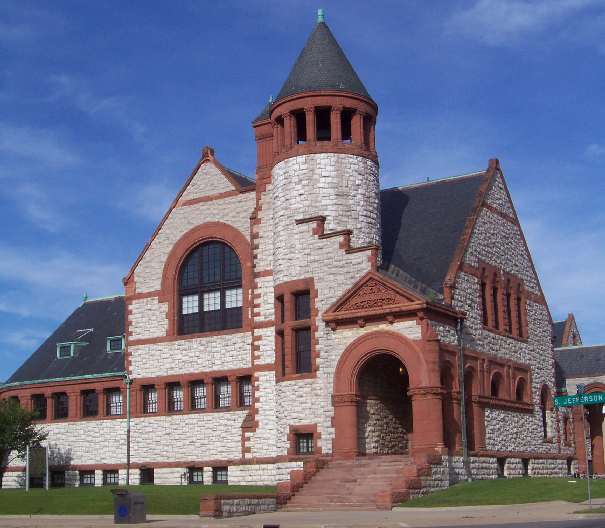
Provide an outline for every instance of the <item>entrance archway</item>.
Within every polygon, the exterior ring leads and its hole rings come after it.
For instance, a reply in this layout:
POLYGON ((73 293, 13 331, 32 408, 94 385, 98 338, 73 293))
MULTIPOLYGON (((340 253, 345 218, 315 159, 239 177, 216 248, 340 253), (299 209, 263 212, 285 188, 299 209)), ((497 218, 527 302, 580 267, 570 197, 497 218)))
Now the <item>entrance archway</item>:
POLYGON ((384 353, 370 358, 363 365, 359 371, 357 383, 359 398, 357 406, 357 419, 358 449, 360 454, 402 454, 407 453, 409 444, 409 434, 413 432, 412 409, 411 399, 407 393, 409 388, 409 375, 403 363, 396 357, 388 353, 384 353))
MULTIPOLYGON (((361 401, 372 395, 368 387, 376 381, 376 376, 368 374, 376 369, 380 372, 386 372, 393 368, 398 372, 400 367, 407 375, 408 382, 402 381, 397 384, 409 387, 402 398, 408 407, 411 400, 411 411, 405 421, 400 421, 398 426, 399 438, 403 438, 402 430, 407 426, 407 448, 411 451, 425 452, 443 448, 442 399, 443 393, 437 369, 429 372, 424 354, 410 339, 396 332, 379 330, 364 334, 351 343, 341 355, 335 370, 332 401, 334 408, 334 426, 333 453, 336 458, 352 458, 360 453, 360 446, 358 430, 358 407, 361 401), (412 422, 414 426, 414 434, 410 434, 412 422), (362 389, 364 382, 369 386, 362 389), (358 387, 361 379, 362 390, 358 387)), ((378 401, 384 402, 390 398, 387 393, 380 391, 372 396, 378 401)), ((369 450, 386 449, 387 444, 392 447, 392 441, 381 444, 372 444, 369 450)), ((364 437, 362 448, 368 453, 368 438, 364 437)), ((433 363, 437 359, 431 356, 433 363)))

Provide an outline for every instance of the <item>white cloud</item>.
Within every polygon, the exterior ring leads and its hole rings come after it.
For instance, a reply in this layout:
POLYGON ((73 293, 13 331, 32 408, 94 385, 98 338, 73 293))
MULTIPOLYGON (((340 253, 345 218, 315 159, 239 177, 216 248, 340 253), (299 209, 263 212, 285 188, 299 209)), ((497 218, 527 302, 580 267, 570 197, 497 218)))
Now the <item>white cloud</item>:
POLYGON ((605 143, 601 144, 594 143, 588 146, 585 151, 585 156, 590 159, 600 158, 605 155, 605 143))
POLYGON ((523 38, 548 29, 569 19, 588 7, 603 7, 602 0, 537 0, 533 1, 511 0, 478 0, 471 8, 455 14, 446 25, 451 28, 488 44, 497 46, 502 45, 507 46, 516 44, 523 38))
POLYGON ((161 182, 154 182, 132 190, 130 193, 126 192, 124 196, 128 197, 121 200, 120 204, 120 208, 132 212, 141 217, 155 223, 159 223, 170 206, 178 191, 165 183, 161 182))
POLYGON ((69 147, 63 133, 54 129, 46 129, 23 126, 12 126, 4 122, 0 122, 0 152, 7 156, 12 156, 23 159, 27 159, 42 163, 44 167, 59 168, 72 167, 78 165, 82 162, 81 157, 69 147))

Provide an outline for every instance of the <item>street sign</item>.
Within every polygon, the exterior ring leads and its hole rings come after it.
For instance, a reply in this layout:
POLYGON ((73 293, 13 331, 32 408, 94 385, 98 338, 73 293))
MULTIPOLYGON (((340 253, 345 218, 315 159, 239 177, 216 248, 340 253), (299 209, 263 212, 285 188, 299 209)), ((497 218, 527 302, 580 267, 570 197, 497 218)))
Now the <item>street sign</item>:
POLYGON ((589 394, 578 395, 564 396, 557 396, 553 398, 555 407, 569 406, 580 405, 586 405, 598 403, 605 403, 605 393, 593 393, 589 394))

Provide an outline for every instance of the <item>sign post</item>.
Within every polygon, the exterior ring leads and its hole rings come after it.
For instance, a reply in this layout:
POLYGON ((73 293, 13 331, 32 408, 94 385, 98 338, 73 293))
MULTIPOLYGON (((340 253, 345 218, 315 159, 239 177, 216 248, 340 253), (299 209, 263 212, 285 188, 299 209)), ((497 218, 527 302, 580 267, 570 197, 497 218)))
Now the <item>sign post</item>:
POLYGON ((577 385, 577 395, 573 396, 559 396, 554 398, 554 406, 560 407, 565 406, 569 406, 582 405, 582 420, 584 436, 584 440, 586 459, 586 463, 588 482, 589 508, 592 509, 591 498, 590 472, 588 454, 585 422, 584 411, 584 404, 605 403, 605 393, 598 393, 584 394, 584 385, 577 385))

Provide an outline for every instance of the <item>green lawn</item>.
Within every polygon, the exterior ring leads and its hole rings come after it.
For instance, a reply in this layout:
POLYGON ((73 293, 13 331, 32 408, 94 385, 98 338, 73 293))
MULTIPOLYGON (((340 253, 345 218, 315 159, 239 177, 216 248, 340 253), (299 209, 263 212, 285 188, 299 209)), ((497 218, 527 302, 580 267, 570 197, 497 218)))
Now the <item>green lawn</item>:
MULTIPOLYGON (((48 491, 41 489, 32 489, 28 491, 20 489, 0 489, 0 515, 26 514, 31 515, 113 515, 113 496, 108 485, 103 487, 80 487, 52 488, 48 491)), ((217 493, 276 493, 276 486, 195 485, 173 486, 153 486, 120 486, 120 488, 146 492, 148 514, 195 515, 199 513, 199 503, 201 495, 217 493)))
MULTIPOLYGON (((578 503, 588 500, 587 479, 556 478, 510 478, 478 481, 454 485, 445 490, 432 493, 419 498, 401 504, 402 507, 440 507, 486 505, 501 505, 555 501, 559 500, 578 503)), ((605 497, 605 480, 591 480, 592 499, 605 497)))

